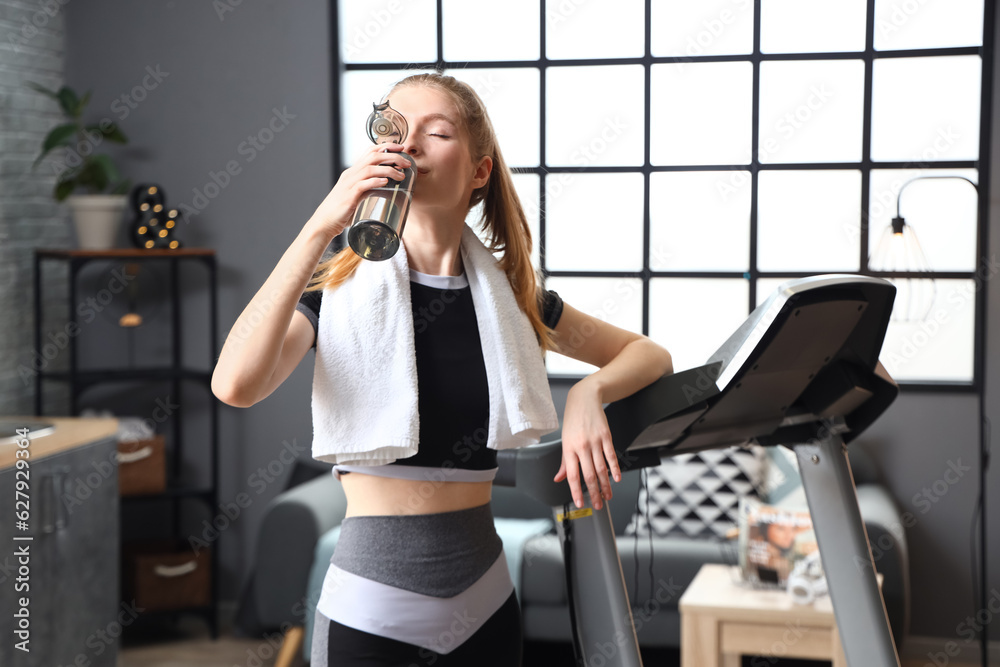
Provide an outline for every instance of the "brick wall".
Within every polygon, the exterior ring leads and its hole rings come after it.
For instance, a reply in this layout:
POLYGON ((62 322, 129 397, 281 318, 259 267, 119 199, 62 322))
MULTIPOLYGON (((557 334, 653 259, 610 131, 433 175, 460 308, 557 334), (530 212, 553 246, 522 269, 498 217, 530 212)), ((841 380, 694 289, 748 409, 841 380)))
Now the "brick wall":
MULTIPOLYGON (((33 249, 37 247, 68 247, 76 243, 66 207, 56 203, 51 194, 56 178, 54 164, 49 157, 33 172, 31 167, 48 132, 63 119, 57 102, 26 87, 25 81, 32 81, 56 90, 64 84, 65 40, 64 0, 0 0, 0 315, 0 415, 33 414, 34 382, 30 374, 35 354, 33 336, 34 326, 33 249)), ((46 275, 46 328, 56 330, 67 319, 64 293, 65 277, 52 270, 46 275)), ((66 404, 62 387, 54 386, 46 394, 47 413, 54 413, 66 404)))

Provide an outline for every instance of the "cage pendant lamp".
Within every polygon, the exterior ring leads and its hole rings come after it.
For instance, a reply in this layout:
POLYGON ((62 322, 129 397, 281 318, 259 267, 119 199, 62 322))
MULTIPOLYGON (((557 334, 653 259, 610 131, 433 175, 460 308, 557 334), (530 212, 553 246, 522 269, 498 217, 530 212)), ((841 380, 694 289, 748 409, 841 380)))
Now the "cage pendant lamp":
POLYGON ((925 321, 929 316, 936 297, 936 284, 929 274, 931 268, 913 226, 906 223, 904 218, 897 215, 883 231, 869 260, 869 269, 876 271, 911 274, 928 273, 928 277, 892 277, 887 279, 896 286, 897 292, 890 320, 901 323, 925 321))

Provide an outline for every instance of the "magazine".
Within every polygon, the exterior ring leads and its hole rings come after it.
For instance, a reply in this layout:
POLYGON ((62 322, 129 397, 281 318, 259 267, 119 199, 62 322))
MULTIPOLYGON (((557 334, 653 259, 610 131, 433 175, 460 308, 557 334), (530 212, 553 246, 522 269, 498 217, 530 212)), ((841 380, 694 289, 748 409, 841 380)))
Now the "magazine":
POLYGON ((784 589, 790 575, 798 562, 819 549, 808 510, 776 507, 763 504, 752 498, 741 498, 739 510, 739 564, 743 579, 753 584, 784 589))

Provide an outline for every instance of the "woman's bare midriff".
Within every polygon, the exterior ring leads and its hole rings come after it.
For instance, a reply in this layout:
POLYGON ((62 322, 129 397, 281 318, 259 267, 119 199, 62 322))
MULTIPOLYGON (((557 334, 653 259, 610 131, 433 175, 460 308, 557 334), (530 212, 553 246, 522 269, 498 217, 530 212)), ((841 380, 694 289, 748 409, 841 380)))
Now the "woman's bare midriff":
POLYGON ((401 479, 351 472, 340 477, 347 500, 346 516, 399 515, 427 514, 461 510, 481 506, 491 501, 492 481, 474 482, 459 482, 401 479))

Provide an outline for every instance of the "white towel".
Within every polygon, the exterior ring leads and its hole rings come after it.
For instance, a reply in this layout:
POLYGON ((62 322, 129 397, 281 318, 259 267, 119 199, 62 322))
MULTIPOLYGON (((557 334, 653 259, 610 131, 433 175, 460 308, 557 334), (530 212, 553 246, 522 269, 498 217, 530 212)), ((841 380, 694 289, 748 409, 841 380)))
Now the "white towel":
MULTIPOLYGON (((319 319, 312 401, 314 458, 343 465, 381 465, 417 453, 419 436, 418 390, 408 264, 404 244, 391 259, 382 262, 362 261, 353 276, 336 289, 324 291, 319 319)), ((488 447, 499 450, 536 444, 541 436, 559 427, 539 343, 525 313, 521 312, 503 269, 471 228, 465 224, 461 244, 461 254, 477 318, 487 376, 490 401, 488 447)))

